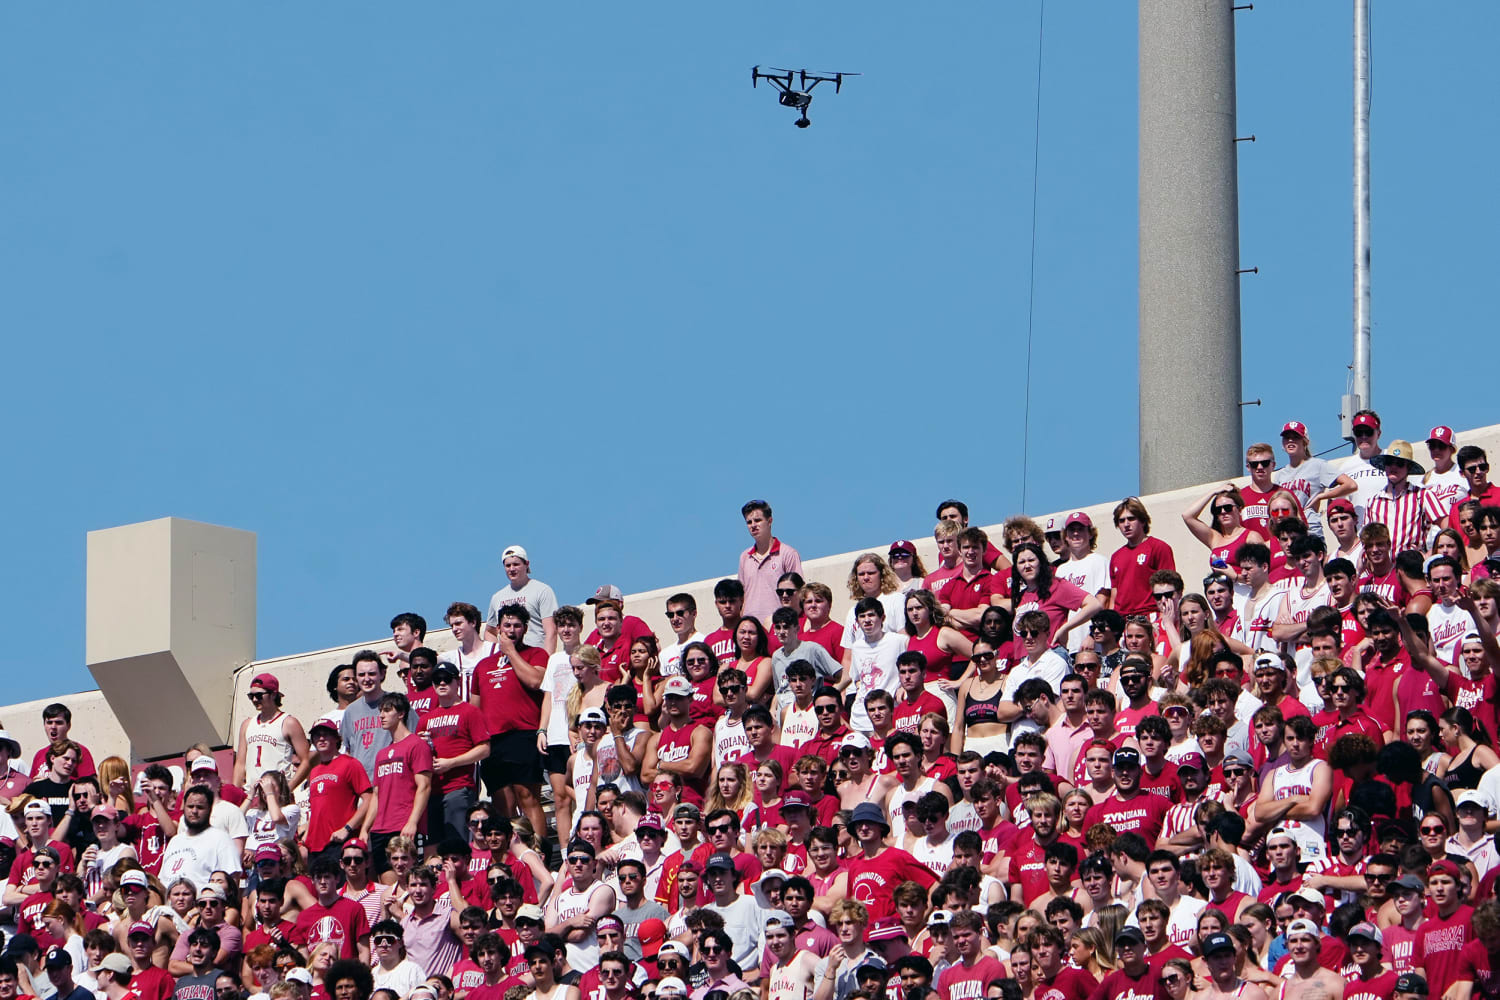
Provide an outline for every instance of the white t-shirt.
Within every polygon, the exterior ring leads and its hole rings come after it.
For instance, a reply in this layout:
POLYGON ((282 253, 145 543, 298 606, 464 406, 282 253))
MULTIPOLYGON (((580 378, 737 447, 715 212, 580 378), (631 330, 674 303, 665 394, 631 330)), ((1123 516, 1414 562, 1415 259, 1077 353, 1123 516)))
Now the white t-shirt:
MULTIPOLYGON (((889 594, 882 594, 879 599, 885 611, 883 626, 884 631, 888 633, 904 633, 905 625, 905 594, 898 590, 889 594)), ((846 614, 842 645, 847 648, 853 645, 857 637, 862 631, 857 625, 855 608, 851 607, 846 614)))
POLYGON ((1422 479, 1422 485, 1427 489, 1430 500, 1434 502, 1445 518, 1454 505, 1463 501, 1469 493, 1468 484, 1456 464, 1445 473, 1429 470, 1422 479))
POLYGON ((719 913, 724 919, 724 931, 732 939, 734 953, 732 959, 742 968, 750 969, 759 957, 759 940, 765 924, 767 911, 760 907, 752 895, 742 894, 734 902, 724 907, 711 902, 704 908, 719 913))
POLYGON ((166 886, 180 877, 186 878, 200 889, 208 883, 214 871, 224 871, 230 874, 239 874, 242 870, 240 854, 231 838, 217 827, 213 826, 196 835, 188 833, 185 824, 168 842, 160 868, 160 876, 166 886))
POLYGON ((244 815, 249 832, 246 843, 246 850, 253 855, 256 850, 263 846, 275 844, 279 841, 292 839, 299 826, 301 808, 295 804, 290 804, 282 808, 284 822, 278 824, 273 822, 268 812, 258 808, 251 809, 244 815))
MULTIPOLYGON (((1061 681, 1069 672, 1068 665, 1059 654, 1048 648, 1033 665, 1024 656, 1017 661, 1007 676, 1002 691, 1002 700, 1014 702, 1016 690, 1026 681, 1033 678, 1040 678, 1049 684, 1054 694, 1059 691, 1061 681)), ((1020 728, 1012 727, 1012 738, 1020 732, 1020 728)))
POLYGON ((399 997, 408 997, 416 987, 426 983, 425 969, 407 957, 388 972, 377 963, 372 970, 375 989, 390 989, 399 997))
POLYGON ((558 607, 556 596, 551 587, 534 579, 528 579, 527 583, 519 589, 514 588, 509 582, 491 597, 486 616, 486 624, 493 626, 498 625, 500 608, 511 604, 522 603, 531 615, 525 640, 527 645, 540 648, 544 647, 545 639, 544 619, 553 617, 558 607))
POLYGON ((1272 477, 1273 483, 1293 494, 1301 507, 1310 532, 1322 538, 1323 522, 1312 509, 1310 502, 1311 497, 1323 491, 1340 475, 1329 463, 1322 459, 1309 457, 1296 467, 1284 466, 1274 471, 1272 477))
POLYGON ((550 716, 543 721, 547 731, 548 746, 566 746, 569 742, 569 729, 566 704, 568 696, 577 684, 570 662, 570 654, 560 650, 549 658, 541 689, 545 693, 551 693, 550 716))
POLYGON ((694 642, 703 642, 706 636, 700 631, 694 631, 685 642, 676 642, 662 649, 659 656, 659 669, 662 677, 669 677, 684 674, 680 662, 684 647, 694 642))
POLYGON ((1366 522, 1368 501, 1377 493, 1386 487, 1387 481, 1383 471, 1374 467, 1364 459, 1355 454, 1347 459, 1339 471, 1349 476, 1357 488, 1357 492, 1349 498, 1355 507, 1361 529, 1366 522))
POLYGON ((472 692, 471 680, 474 670, 481 661, 499 652, 498 642, 479 642, 473 653, 465 655, 458 646, 439 654, 438 663, 447 663, 452 665, 459 671, 462 695, 466 700, 472 692))
POLYGON ((875 689, 882 689, 895 694, 899 686, 899 677, 896 665, 897 657, 907 649, 909 637, 904 633, 883 632, 877 643, 873 645, 866 640, 863 630, 859 630, 858 636, 846 646, 850 653, 851 675, 855 698, 850 713, 850 727, 867 734, 872 728, 864 703, 865 696, 875 689))
POLYGON ((744 731, 743 718, 731 719, 727 712, 715 722, 713 733, 713 764, 715 771, 725 762, 737 758, 740 753, 749 749, 749 743, 744 731))
POLYGON ((1468 612, 1454 605, 1434 604, 1426 615, 1436 656, 1446 664, 1453 664, 1457 662, 1459 649, 1464 635, 1477 630, 1476 624, 1468 612))
MULTIPOLYGON (((1067 561, 1054 569, 1055 578, 1064 580, 1077 586, 1091 597, 1096 596, 1099 592, 1112 589, 1110 580, 1108 560, 1099 552, 1092 552, 1081 559, 1067 561)), ((1079 651, 1086 642, 1092 642, 1087 627, 1073 629, 1068 638, 1067 648, 1071 654, 1079 651)))
POLYGON ((232 839, 248 838, 249 830, 245 817, 239 807, 221 798, 216 798, 210 817, 210 825, 225 832, 232 839))

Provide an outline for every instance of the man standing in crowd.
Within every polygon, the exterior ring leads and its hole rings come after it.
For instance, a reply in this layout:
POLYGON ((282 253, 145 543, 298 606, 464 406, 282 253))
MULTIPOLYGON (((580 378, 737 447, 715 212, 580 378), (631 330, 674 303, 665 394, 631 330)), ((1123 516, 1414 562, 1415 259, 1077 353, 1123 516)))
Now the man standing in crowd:
POLYGON ((1175 560, 1171 547, 1160 539, 1150 536, 1150 516, 1140 498, 1130 497, 1117 504, 1113 512, 1114 523, 1126 543, 1111 556, 1109 566, 1113 610, 1122 615, 1148 614, 1155 610, 1150 583, 1151 575, 1159 570, 1176 570, 1175 560))
POLYGON ((360 839, 370 844, 377 875, 388 869, 386 846, 398 835, 415 842, 420 850, 427 843, 427 809, 431 791, 433 757, 430 746, 407 728, 406 720, 410 713, 409 703, 404 694, 385 694, 380 703, 380 720, 390 743, 377 754, 373 779, 373 795, 362 825, 360 839))
POLYGON ((1385 474, 1385 486, 1367 499, 1366 522, 1384 524, 1390 533, 1392 550, 1397 553, 1412 549, 1423 550, 1431 518, 1424 488, 1409 478, 1413 475, 1420 476, 1425 470, 1415 461, 1413 448, 1408 441, 1394 441, 1384 454, 1373 457, 1371 464, 1385 474))
MULTIPOLYGON (((354 657, 355 676, 360 695, 345 708, 340 724, 341 748, 364 767, 367 775, 373 778, 375 761, 380 751, 391 744, 389 733, 380 725, 380 705, 387 692, 382 687, 386 674, 386 669, 377 653, 372 650, 360 650, 354 657)), ((415 729, 418 720, 413 712, 406 721, 407 729, 415 729)))
POLYGON ((433 670, 432 678, 438 705, 419 720, 418 734, 432 748, 434 789, 429 808, 429 829, 436 840, 469 839, 465 821, 476 800, 475 768, 491 754, 489 732, 482 711, 470 702, 461 699, 462 686, 459 671, 454 664, 442 662, 433 670))
POLYGON ((546 651, 526 644, 531 615, 523 604, 514 603, 500 607, 498 621, 499 653, 483 661, 475 670, 471 702, 481 711, 485 728, 489 731, 489 754, 481 766, 486 789, 493 800, 503 804, 506 815, 525 814, 535 830, 546 831, 546 817, 540 800, 541 758, 537 737, 541 721, 542 686, 549 657, 546 651))
POLYGON ((683 673, 680 661, 684 648, 691 643, 705 641, 705 637, 696 627, 697 606, 692 594, 681 592, 670 596, 666 602, 666 617, 675 641, 661 650, 658 667, 661 678, 675 676, 683 673))
POLYGON ((529 556, 521 545, 511 545, 502 552, 502 563, 508 582, 491 597, 486 615, 487 637, 493 640, 499 635, 500 611, 506 606, 523 605, 528 613, 525 641, 528 646, 542 649, 549 655, 556 651, 556 635, 554 615, 559 605, 554 592, 549 585, 531 578, 529 556))
POLYGON ((168 842, 161 864, 161 877, 169 883, 178 878, 186 878, 196 886, 206 885, 215 871, 223 871, 235 876, 242 871, 241 854, 229 836, 222 830, 212 826, 210 821, 215 799, 213 791, 205 785, 193 785, 183 796, 182 813, 177 834, 168 842))
POLYGON ((743 614, 769 624, 771 614, 781 605, 775 590, 777 581, 786 573, 802 574, 802 562, 796 550, 775 537, 772 532, 772 509, 765 500, 752 500, 742 506, 742 516, 753 542, 752 546, 742 553, 739 560, 738 580, 744 591, 743 614))
POLYGON ((340 753, 339 728, 329 720, 321 719, 313 725, 310 735, 315 762, 309 780, 309 821, 305 842, 310 858, 328 850, 341 852, 343 843, 354 836, 361 827, 372 793, 372 785, 364 769, 351 756, 340 753))

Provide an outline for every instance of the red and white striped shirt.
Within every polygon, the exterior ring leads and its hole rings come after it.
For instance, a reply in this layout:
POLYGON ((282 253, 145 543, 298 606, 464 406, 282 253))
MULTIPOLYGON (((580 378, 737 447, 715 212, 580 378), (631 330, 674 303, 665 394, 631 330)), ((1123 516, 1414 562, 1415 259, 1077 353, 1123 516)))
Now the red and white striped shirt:
POLYGON ((1388 488, 1373 495, 1367 503, 1367 521, 1385 524, 1390 533, 1392 553, 1398 553, 1409 549, 1424 550, 1426 535, 1432 521, 1426 502, 1426 490, 1421 486, 1408 481, 1403 492, 1393 496, 1388 488))

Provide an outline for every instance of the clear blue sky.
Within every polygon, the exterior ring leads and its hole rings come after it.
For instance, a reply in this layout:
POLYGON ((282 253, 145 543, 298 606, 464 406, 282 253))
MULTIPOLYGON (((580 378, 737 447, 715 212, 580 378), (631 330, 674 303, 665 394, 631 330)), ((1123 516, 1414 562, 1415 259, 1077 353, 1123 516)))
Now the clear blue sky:
MULTIPOLYGON (((521 4, 8 4, 0 12, 0 275, 10 378, 0 406, 9 439, 2 598, 24 649, 12 647, 4 702, 93 687, 82 658, 85 532, 172 514, 259 533, 259 655, 269 656, 379 636, 392 612, 415 608, 435 622, 453 598, 482 604, 500 580, 499 550, 520 541, 565 602, 610 581, 629 591, 732 572, 746 538, 737 507, 754 495, 773 500, 779 533, 810 556, 927 532, 938 498, 965 496, 982 524, 1019 510, 1038 3, 955 5, 521 4), (839 96, 820 88, 807 131, 748 77, 752 63, 862 72, 839 96)), ((1029 506, 1035 514, 1136 489, 1136 13, 1132 2, 1047 4, 1042 99, 1029 506)), ((1497 419, 1470 366, 1489 362, 1496 117, 1489 45, 1500 26, 1495 4, 1406 5, 1375 2, 1375 395, 1390 437, 1420 435, 1434 419, 1469 428, 1497 419), (1433 356, 1440 337, 1473 343, 1433 356)), ((1245 384, 1247 440, 1272 437, 1284 418, 1306 420, 1319 447, 1334 445, 1350 344, 1350 4, 1270 1, 1238 16, 1239 87, 1241 188, 1244 301, 1245 384)))

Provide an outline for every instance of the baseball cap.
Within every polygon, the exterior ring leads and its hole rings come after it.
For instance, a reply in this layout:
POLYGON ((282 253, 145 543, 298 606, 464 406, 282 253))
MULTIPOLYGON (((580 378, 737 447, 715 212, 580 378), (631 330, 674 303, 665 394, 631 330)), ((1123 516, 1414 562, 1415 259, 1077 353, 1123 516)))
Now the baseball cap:
POLYGON ((1202 954, 1206 957, 1225 950, 1234 951, 1233 939, 1227 934, 1221 932, 1211 934, 1203 939, 1202 948, 1202 954))
POLYGON ((1061 515, 1049 515, 1046 520, 1043 526, 1043 531, 1044 535, 1057 534, 1061 534, 1063 527, 1063 519, 1061 515))
POLYGON ((846 748, 852 748, 864 751, 871 749, 871 743, 869 739, 865 734, 858 732, 850 732, 841 739, 839 746, 840 751, 846 748))
POLYGON ((705 872, 712 871, 718 869, 726 869, 732 871, 735 869, 733 858, 728 852, 716 852, 709 857, 705 865, 705 872))
POLYGON ((665 941, 661 944, 658 955, 671 954, 687 960, 691 960, 691 955, 689 950, 686 945, 674 939, 665 941))
POLYGON ((1132 925, 1126 925, 1115 935, 1115 942, 1118 946, 1121 942, 1128 941, 1133 941, 1134 943, 1143 945, 1145 941, 1143 933, 1139 927, 1132 925))
POLYGON ((666 924, 658 918, 648 918, 640 923, 636 931, 635 936, 647 956, 652 955, 665 939, 666 933, 666 924))
POLYGON ((252 689, 259 688, 265 691, 275 693, 279 693, 279 682, 276 677, 268 673, 262 673, 254 676, 249 686, 252 689))
POLYGON ((1291 833, 1285 826, 1275 828, 1267 835, 1266 842, 1269 847, 1270 841, 1279 838, 1284 838, 1295 844, 1296 840, 1291 833))
POLYGON ((1475 805, 1485 810, 1487 814, 1494 812, 1488 796, 1475 789, 1466 789, 1460 793, 1455 804, 1455 808, 1460 808, 1466 805, 1475 805))
POLYGON ((808 796, 804 791, 796 790, 787 793, 783 796, 780 808, 782 812, 790 808, 811 809, 811 804, 808 796))
POLYGON ((1331 515, 1332 513, 1339 512, 1355 515, 1356 511, 1353 503, 1345 498, 1338 498, 1328 501, 1326 507, 1326 512, 1331 515))
POLYGON ((1284 424, 1281 430, 1281 435, 1284 436, 1291 434, 1301 437, 1304 441, 1308 440, 1308 434, 1306 426, 1302 422, 1293 420, 1284 424))
POLYGON ((227 897, 223 889, 220 886, 210 883, 203 886, 198 893, 198 899, 210 898, 222 901, 226 901, 227 897))
POLYGON ((1405 973, 1398 977, 1394 986, 1394 991, 1400 993, 1417 993, 1425 995, 1429 992, 1428 984, 1424 977, 1415 973, 1405 973))
POLYGON ((1445 858, 1432 863, 1428 868, 1427 874, 1429 879, 1436 874, 1446 874, 1456 881, 1460 880, 1461 874, 1459 867, 1453 862, 1445 858))
POLYGON ((1303 887, 1290 894, 1289 899, 1294 902, 1300 902, 1327 910, 1327 902, 1322 893, 1316 890, 1303 887))
POLYGON ((43 960, 45 969, 59 969, 72 966, 72 958, 64 948, 57 946, 53 946, 47 949, 43 960))
POLYGON ((544 912, 541 907, 535 904, 524 904, 518 908, 515 919, 518 921, 521 919, 525 919, 539 923, 544 923, 544 912))
POLYGON ((1122 747, 1113 753, 1112 762, 1113 766, 1136 767, 1140 765, 1140 755, 1138 750, 1132 747, 1122 747))
POLYGON ((44 845, 33 850, 33 860, 43 858, 47 858, 51 860, 55 863, 60 864, 61 860, 60 854, 57 849, 49 845, 44 845))
POLYGON ((1390 884, 1390 889, 1401 889, 1418 893, 1424 893, 1426 886, 1421 878, 1412 874, 1406 874, 1392 880, 1390 884))
POLYGON ((33 799, 27 802, 23 810, 23 815, 42 814, 51 815, 51 809, 46 803, 39 799, 33 799))
POLYGON ((598 588, 593 596, 587 600, 585 604, 596 604, 602 601, 610 602, 623 603, 623 596, 619 588, 613 585, 605 585, 598 588))
POLYGON ((646 813, 637 824, 636 828, 638 832, 642 830, 654 830, 659 833, 664 833, 666 828, 665 822, 662 816, 657 813, 646 813))
POLYGON ((529 557, 526 550, 521 545, 510 545, 503 550, 502 555, 502 560, 513 556, 519 558, 524 561, 529 562, 529 557))
POLYGON ((1255 670, 1268 669, 1275 669, 1285 673, 1286 667, 1284 662, 1279 655, 1271 653, 1264 653, 1256 657, 1254 664, 1255 670))
POLYGON ((774 926, 779 927, 789 930, 795 930, 795 922, 785 910, 773 909, 768 912, 766 916, 766 927, 774 926))
POLYGON ((1358 414, 1352 419, 1352 427, 1370 427, 1378 431, 1381 425, 1379 419, 1373 414, 1358 414))
POLYGON ((308 732, 309 737, 318 729, 325 729, 329 731, 336 737, 340 737, 340 730, 339 725, 327 717, 319 719, 313 723, 308 732))
POLYGON ((1430 431, 1427 439, 1427 443, 1437 442, 1452 447, 1454 444, 1454 432, 1452 428, 1444 425, 1439 425, 1433 427, 1430 431))
POLYGON ((283 860, 281 852, 277 847, 271 844, 267 844, 260 847, 256 852, 253 859, 256 864, 265 861, 273 861, 279 863, 283 860))
POLYGON ((1086 528, 1093 529, 1093 524, 1089 515, 1082 511, 1076 511, 1069 514, 1065 521, 1064 527, 1080 524, 1086 528))
POLYGON ((218 766, 213 757, 209 755, 203 755, 195 758, 189 769, 191 773, 197 773, 211 771, 217 772, 218 766))
POLYGON ((1177 767, 1179 771, 1184 768, 1188 768, 1198 771, 1203 771, 1207 769, 1206 760, 1205 755, 1198 751, 1191 751, 1182 755, 1177 762, 1177 767))
POLYGON ((946 926, 950 921, 952 917, 952 912, 948 910, 940 909, 931 912, 928 917, 927 924, 930 927, 936 925, 946 926))
POLYGON ((9 750, 10 756, 17 757, 21 755, 21 747, 19 741, 12 737, 5 729, 0 729, 0 744, 2 744, 9 750))
POLYGON ((579 724, 590 723, 607 725, 608 721, 607 717, 603 710, 597 707, 590 707, 582 711, 578 718, 579 724))
POLYGON ((874 921, 870 926, 866 934, 866 941, 880 941, 904 939, 906 935, 904 929, 896 916, 889 916, 874 921))
POLYGON ((1235 749, 1225 754, 1221 766, 1233 763, 1244 767, 1253 769, 1254 765, 1253 760, 1246 751, 1239 749, 1235 749))
POLYGON ((454 663, 447 661, 440 661, 432 671, 431 678, 434 684, 444 679, 450 682, 455 681, 459 678, 460 672, 454 663))
POLYGON ((1383 937, 1381 931, 1370 922, 1362 922, 1353 926, 1348 932, 1346 938, 1352 938, 1357 937, 1364 938, 1383 945, 1383 937))
MULTIPOLYGON (((119 883, 122 888, 127 886, 144 887, 149 887, 149 880, 145 872, 140 870, 132 870, 124 873, 120 878, 119 883)), ((146 929, 154 931, 154 929, 149 925, 146 929)), ((134 932, 134 926, 131 931, 134 932)))
POLYGON ((284 979, 301 983, 310 986, 314 985, 311 971, 303 967, 295 967, 285 972, 284 979))
POLYGON ((115 820, 119 818, 119 812, 117 808, 110 804, 101 804, 93 809, 91 813, 91 819, 104 818, 115 820))
POLYGON ((663 696, 692 697, 695 692, 694 686, 687 678, 680 675, 676 675, 668 679, 663 688, 663 696))
POLYGON ((90 974, 96 974, 101 971, 108 971, 121 974, 132 972, 133 968, 131 961, 124 955, 116 952, 105 955, 97 964, 88 970, 90 974))
POLYGON ((32 935, 20 933, 10 936, 5 945, 4 953, 11 956, 39 952, 39 944, 32 935))
POLYGON ((1286 936, 1289 940, 1292 936, 1307 935, 1316 938, 1321 938, 1321 930, 1313 921, 1306 919, 1296 919, 1289 924, 1286 930, 1286 936))
POLYGON ((155 926, 150 922, 145 920, 137 921, 130 925, 127 936, 143 935, 154 938, 155 934, 155 926))
POLYGON ((696 819, 701 819, 701 811, 697 806, 691 803, 680 803, 674 809, 672 814, 673 820, 686 817, 696 819))
MULTIPOLYGON (((656 992, 657 996, 669 995, 674 996, 686 996, 688 991, 686 985, 683 980, 677 977, 666 977, 659 981, 656 992)), ((662 950, 666 950, 665 944, 662 950)))
POLYGON ((905 553, 914 557, 916 554, 916 548, 913 542, 909 540, 902 539, 892 543, 888 554, 893 555, 899 552, 905 553))

